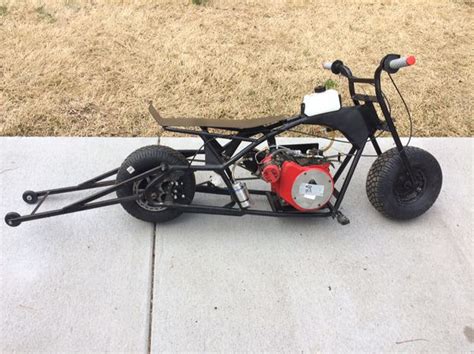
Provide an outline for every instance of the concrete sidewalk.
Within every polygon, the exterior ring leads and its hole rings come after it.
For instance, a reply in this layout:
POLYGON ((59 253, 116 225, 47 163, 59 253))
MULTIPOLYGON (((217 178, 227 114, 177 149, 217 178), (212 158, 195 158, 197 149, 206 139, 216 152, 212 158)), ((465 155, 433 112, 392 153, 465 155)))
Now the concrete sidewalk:
MULTIPOLYGON (((345 199, 343 211, 352 220, 349 226, 341 226, 332 219, 282 219, 247 216, 241 218, 185 214, 173 222, 155 227, 130 217, 119 205, 25 223, 14 229, 1 223, 0 293, 1 319, 0 351, 9 351, 245 351, 338 352, 361 351, 474 351, 473 240, 473 183, 473 139, 430 138, 413 140, 412 145, 427 149, 438 158, 444 173, 443 189, 435 206, 421 218, 403 223, 385 219, 370 206, 365 193, 365 178, 373 158, 362 159, 345 199)), ((1 192, 0 211, 2 218, 7 211, 30 212, 32 208, 20 199, 24 190, 49 188, 75 184, 118 166, 129 153, 140 146, 156 143, 156 139, 134 138, 1 138, 0 188, 1 192)), ((88 193, 80 192, 70 195, 49 197, 44 207, 53 208, 88 193)), ((184 148, 200 145, 193 139, 163 138, 162 144, 184 148)), ((382 139, 383 148, 391 147, 391 140, 382 139)))

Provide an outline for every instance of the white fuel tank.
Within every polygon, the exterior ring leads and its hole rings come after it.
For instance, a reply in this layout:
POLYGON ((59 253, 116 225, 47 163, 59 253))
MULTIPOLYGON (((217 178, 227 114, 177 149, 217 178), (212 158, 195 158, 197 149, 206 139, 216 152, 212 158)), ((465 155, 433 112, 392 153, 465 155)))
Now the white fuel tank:
POLYGON ((339 110, 341 106, 338 92, 334 89, 330 89, 323 92, 314 93, 307 95, 305 95, 303 100, 304 106, 304 114, 308 116, 312 116, 324 113, 331 112, 339 110))

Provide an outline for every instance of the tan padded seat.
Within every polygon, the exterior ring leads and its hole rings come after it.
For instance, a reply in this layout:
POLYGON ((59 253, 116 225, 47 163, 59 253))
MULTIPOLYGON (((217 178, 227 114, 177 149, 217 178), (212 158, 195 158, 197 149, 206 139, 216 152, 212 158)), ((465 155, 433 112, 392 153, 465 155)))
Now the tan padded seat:
POLYGON ((202 127, 223 128, 230 128, 243 129, 252 128, 275 123, 285 119, 285 116, 264 117, 246 120, 228 119, 216 119, 194 118, 163 118, 154 107, 150 102, 149 111, 158 124, 165 127, 167 126, 186 127, 194 127, 198 126, 202 127))

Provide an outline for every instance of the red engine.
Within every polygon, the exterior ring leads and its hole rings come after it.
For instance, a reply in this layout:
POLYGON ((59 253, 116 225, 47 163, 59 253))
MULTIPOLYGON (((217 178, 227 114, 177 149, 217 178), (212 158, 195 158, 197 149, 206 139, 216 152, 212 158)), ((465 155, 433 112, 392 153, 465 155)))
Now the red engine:
POLYGON ((301 211, 313 211, 322 208, 327 204, 331 197, 334 189, 334 184, 333 179, 330 173, 330 164, 321 156, 299 154, 292 150, 278 150, 264 157, 260 164, 260 172, 262 179, 271 184, 273 191, 288 204, 301 211))

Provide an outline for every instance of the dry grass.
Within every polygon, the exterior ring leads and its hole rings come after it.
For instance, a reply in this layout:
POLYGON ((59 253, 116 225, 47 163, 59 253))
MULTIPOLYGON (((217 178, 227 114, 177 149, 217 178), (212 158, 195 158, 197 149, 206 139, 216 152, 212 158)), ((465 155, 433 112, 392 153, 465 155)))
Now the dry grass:
MULTIPOLYGON (((191 1, 160 3, 149 1, 30 1, 4 1, 0 9, 0 135, 143 136, 157 135, 158 128, 147 112, 147 101, 152 99, 165 116, 196 116, 245 119, 260 115, 292 114, 298 111, 302 96, 332 75, 319 67, 323 60, 341 58, 353 68, 354 73, 363 76, 371 75, 381 57, 388 52, 416 54, 418 61, 416 66, 402 71, 395 77, 412 110, 416 127, 415 134, 421 136, 472 136, 473 3, 460 1, 311 1, 209 2, 204 6, 191 5, 191 1)), ((402 134, 407 134, 408 123, 394 91, 388 90, 402 134)), ((335 79, 347 96, 344 80, 335 79)))

